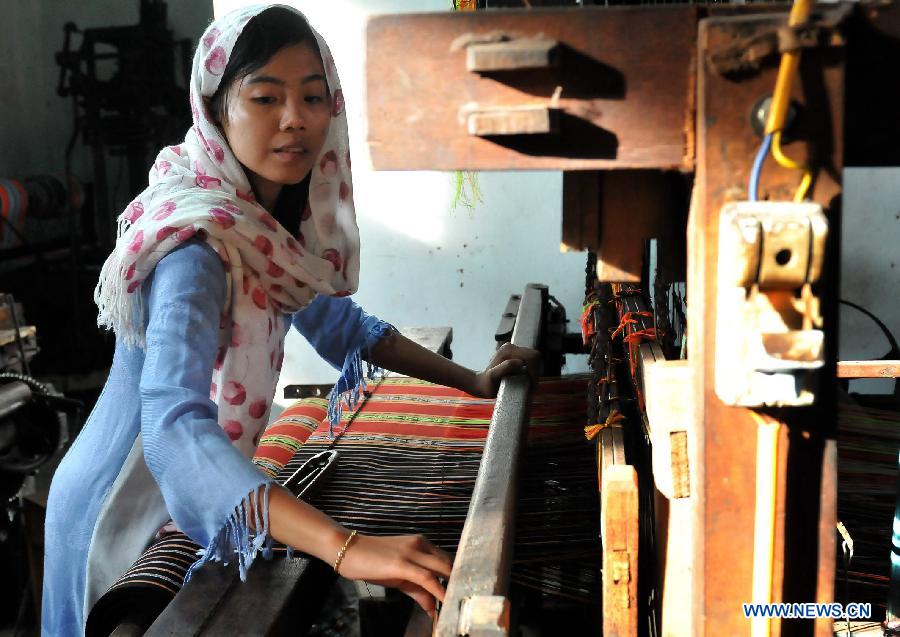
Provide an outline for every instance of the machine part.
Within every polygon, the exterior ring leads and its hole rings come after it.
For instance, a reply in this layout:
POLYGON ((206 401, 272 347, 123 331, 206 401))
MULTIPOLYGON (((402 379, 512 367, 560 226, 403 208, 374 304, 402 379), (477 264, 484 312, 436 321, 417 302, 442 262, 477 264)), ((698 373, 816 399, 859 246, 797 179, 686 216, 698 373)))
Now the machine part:
POLYGON ((324 486, 333 471, 338 458, 337 450, 332 449, 315 455, 307 461, 282 485, 288 489, 299 499, 308 500, 324 486))
MULTIPOLYGON (((765 135, 765 126, 768 119, 772 103, 772 95, 767 95, 755 103, 751 111, 750 123, 755 133, 762 139, 765 135)), ((793 101, 789 103, 787 112, 785 116, 785 122, 784 133, 789 132, 793 124, 799 115, 800 105, 793 101)), ((789 136, 785 134, 782 141, 789 142, 789 136)))
POLYGON ((0 373, 0 482, 8 487, 6 477, 12 477, 12 482, 21 484, 22 476, 32 473, 55 456, 69 442, 69 420, 66 413, 75 415, 82 406, 80 402, 64 398, 50 388, 27 376, 13 373, 0 373))
POLYGON ((805 48, 817 48, 825 43, 842 44, 842 38, 838 28, 850 14, 853 5, 847 4, 836 4, 833 8, 823 11, 812 20, 801 24, 781 24, 773 23, 763 28, 752 30, 749 35, 736 31, 735 36, 727 45, 710 49, 707 53, 708 64, 716 73, 724 76, 745 74, 758 71, 762 65, 778 54, 796 52, 805 48))
POLYGON ((762 202, 735 202, 724 205, 720 218, 719 255, 719 298, 717 320, 716 394, 727 404, 747 407, 808 405, 813 402, 816 373, 824 365, 824 338, 818 296, 813 287, 821 275, 828 225, 821 207, 816 203, 762 202))
POLYGON ((5 418, 31 401, 33 395, 31 390, 28 385, 20 381, 15 381, 8 384, 0 386, 0 420, 5 418))

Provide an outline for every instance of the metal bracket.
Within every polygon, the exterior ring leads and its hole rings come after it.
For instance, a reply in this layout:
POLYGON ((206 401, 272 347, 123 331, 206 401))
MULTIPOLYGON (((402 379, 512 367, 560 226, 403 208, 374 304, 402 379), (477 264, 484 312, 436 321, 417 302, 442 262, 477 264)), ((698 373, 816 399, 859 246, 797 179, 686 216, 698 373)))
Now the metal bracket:
POLYGON ((715 72, 724 76, 758 70, 764 60, 782 53, 807 48, 813 48, 821 46, 842 46, 843 40, 838 28, 851 11, 851 3, 843 3, 823 11, 821 16, 803 24, 794 26, 787 26, 787 15, 782 26, 775 25, 748 36, 736 29, 733 42, 717 49, 708 51, 708 62, 715 72))

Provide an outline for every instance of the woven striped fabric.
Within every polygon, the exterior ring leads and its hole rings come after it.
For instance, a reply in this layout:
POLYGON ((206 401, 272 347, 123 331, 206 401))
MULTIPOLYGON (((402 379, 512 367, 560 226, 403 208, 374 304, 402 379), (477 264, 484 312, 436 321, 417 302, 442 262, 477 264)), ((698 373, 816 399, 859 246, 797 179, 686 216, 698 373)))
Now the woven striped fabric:
POLYGON ((326 417, 328 408, 328 398, 308 398, 296 402, 280 414, 277 420, 268 427, 261 438, 253 462, 264 472, 272 478, 292 458, 326 417))
MULTIPOLYGON (((494 405, 493 399, 477 399, 460 391, 405 377, 389 377, 379 382, 356 412, 344 414, 332 440, 328 438, 327 401, 307 398, 287 410, 265 432, 255 461, 262 470, 283 482, 312 455, 330 448, 338 450, 337 465, 324 490, 309 501, 347 527, 370 535, 421 534, 448 551, 455 551, 464 524, 494 405)), ((533 397, 526 449, 522 458, 513 582, 530 588, 596 605, 599 594, 599 497, 593 450, 583 437, 587 376, 543 379, 533 397)), ((187 564, 168 565, 164 574, 140 568, 148 554, 189 540, 179 533, 161 538, 103 597, 114 596, 124 589, 154 587, 172 594, 171 570, 186 571, 187 564)))

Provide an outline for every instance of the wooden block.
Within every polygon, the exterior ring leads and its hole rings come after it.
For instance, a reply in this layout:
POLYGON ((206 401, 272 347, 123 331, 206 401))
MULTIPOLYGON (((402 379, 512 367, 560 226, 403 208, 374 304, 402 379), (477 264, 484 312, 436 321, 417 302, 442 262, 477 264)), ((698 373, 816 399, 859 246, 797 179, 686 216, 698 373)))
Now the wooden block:
POLYGON ((558 58, 557 53, 558 41, 540 38, 525 38, 500 42, 478 43, 472 44, 467 47, 467 70, 481 73, 525 69, 547 68, 558 65, 558 58))
POLYGON ((668 499, 688 497, 690 492, 688 453, 691 438, 690 429, 693 421, 692 414, 693 369, 686 360, 680 361, 658 361, 644 366, 643 373, 647 415, 651 425, 652 461, 655 486, 668 499))
POLYGON ((481 109, 468 112, 467 119, 467 130, 470 135, 484 137, 504 135, 529 135, 556 134, 559 130, 559 114, 557 109, 541 105, 501 108, 481 109))
POLYGON ((596 171, 565 171, 563 175, 562 233, 561 248, 562 252, 588 250, 596 252, 600 246, 600 177, 596 171))
POLYGON ((471 637, 503 637, 508 635, 510 626, 509 620, 510 612, 509 600, 502 596, 488 596, 480 595, 471 597, 463 601, 460 617, 459 634, 471 637))
POLYGON ((637 603, 639 527, 639 500, 637 475, 633 465, 616 465, 605 468, 601 488, 601 535, 603 547, 603 573, 602 577, 603 613, 603 636, 608 637, 636 637, 638 628, 637 603))
POLYGON ((597 254, 597 279, 605 282, 640 283, 643 266, 645 242, 659 233, 665 226, 665 221, 672 206, 671 198, 672 178, 662 172, 649 170, 622 170, 603 173, 600 188, 600 245, 597 254))

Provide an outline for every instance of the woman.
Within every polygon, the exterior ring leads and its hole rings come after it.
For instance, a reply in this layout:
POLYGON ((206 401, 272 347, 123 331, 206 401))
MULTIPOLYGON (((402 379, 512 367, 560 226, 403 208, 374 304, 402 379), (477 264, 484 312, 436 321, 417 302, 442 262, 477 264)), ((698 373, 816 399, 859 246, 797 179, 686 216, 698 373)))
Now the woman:
POLYGON ((120 215, 119 240, 102 271, 95 296, 100 310, 99 323, 116 331, 116 350, 108 381, 93 412, 55 474, 48 501, 42 627, 44 635, 82 634, 87 610, 133 561, 168 518, 206 550, 192 569, 209 560, 238 559, 243 578, 259 549, 273 539, 333 564, 342 576, 398 587, 429 611, 445 592, 437 577, 450 575, 451 558, 423 538, 358 536, 273 483, 249 462, 265 424, 281 364, 285 333, 292 323, 341 373, 328 414, 333 424, 340 415, 339 391, 350 390, 349 403, 359 394, 362 352, 372 364, 484 396, 495 395, 502 375, 522 372, 537 353, 510 346, 498 352, 485 372, 475 373, 417 346, 346 298, 357 288, 360 245, 353 204, 346 120, 339 81, 327 46, 294 9, 255 7, 234 12, 209 25, 195 54, 190 88, 193 124, 182 144, 162 150, 150 172, 150 186, 120 215))

